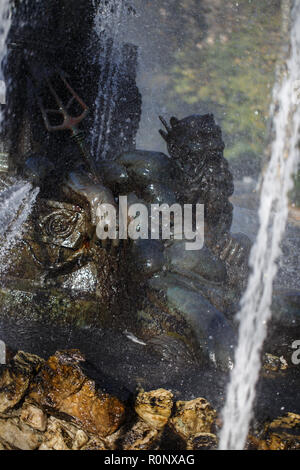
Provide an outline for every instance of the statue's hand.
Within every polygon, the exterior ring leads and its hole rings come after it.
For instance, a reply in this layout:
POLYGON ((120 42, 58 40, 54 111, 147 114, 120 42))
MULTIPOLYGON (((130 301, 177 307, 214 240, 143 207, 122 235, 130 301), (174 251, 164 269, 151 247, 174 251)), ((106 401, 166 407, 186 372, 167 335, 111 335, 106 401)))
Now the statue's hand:
POLYGON ((217 247, 220 259, 231 266, 236 266, 238 267, 244 264, 247 260, 250 252, 251 244, 247 236, 240 233, 238 234, 229 234, 219 243, 217 247))
POLYGON ((242 233, 238 233, 236 234, 227 234, 223 239, 219 241, 214 250, 215 254, 225 263, 227 274, 228 284, 232 286, 235 292, 240 296, 245 287, 249 273, 248 261, 251 247, 251 243, 248 237, 242 233))
MULTIPOLYGON (((109 216, 105 217, 105 225, 109 234, 115 232, 118 226, 117 213, 117 206, 112 193, 108 188, 101 184, 93 182, 88 175, 79 171, 69 173, 64 185, 63 190, 70 200, 82 206, 89 212, 90 226, 90 234, 98 235, 101 232, 97 230, 99 224, 103 224, 103 211, 98 210, 100 207, 109 206, 115 210, 116 217, 109 216)), ((102 246, 106 248, 110 246, 118 246, 119 242, 118 237, 112 238, 112 243, 110 243, 108 239, 100 239, 102 246)))

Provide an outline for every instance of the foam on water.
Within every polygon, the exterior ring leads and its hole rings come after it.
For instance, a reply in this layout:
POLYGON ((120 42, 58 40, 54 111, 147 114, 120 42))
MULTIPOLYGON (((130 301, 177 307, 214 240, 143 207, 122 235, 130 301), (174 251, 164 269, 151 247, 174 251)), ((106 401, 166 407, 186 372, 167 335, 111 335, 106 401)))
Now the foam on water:
POLYGON ((282 81, 274 88, 273 125, 274 136, 270 161, 263 177, 261 193, 261 200, 259 213, 260 227, 256 241, 251 252, 250 263, 252 270, 247 289, 241 302, 239 336, 239 340, 235 355, 235 366, 232 372, 227 394, 227 398, 223 413, 223 427, 221 431, 219 449, 240 450, 244 448, 246 441, 250 423, 253 416, 253 408, 256 392, 256 387, 261 366, 261 351, 267 332, 267 324, 271 317, 271 307, 273 283, 277 270, 276 262, 281 253, 280 245, 286 226, 288 215, 288 193, 293 185, 293 177, 299 161, 299 138, 300 122, 299 101, 295 95, 295 85, 299 84, 300 72, 300 2, 296 0, 292 12, 291 45, 290 56, 287 62, 286 72, 282 81))

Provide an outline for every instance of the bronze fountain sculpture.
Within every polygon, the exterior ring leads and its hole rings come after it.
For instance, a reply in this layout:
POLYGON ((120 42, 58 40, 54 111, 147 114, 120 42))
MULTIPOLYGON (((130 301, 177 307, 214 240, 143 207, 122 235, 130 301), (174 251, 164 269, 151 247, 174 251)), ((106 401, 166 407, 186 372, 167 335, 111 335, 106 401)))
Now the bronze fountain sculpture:
MULTIPOLYGON (((11 252, 11 264, 1 282, 1 311, 12 318, 27 318, 40 321, 48 321, 58 326, 70 324, 76 327, 112 328, 118 331, 128 331, 161 358, 170 362, 183 360, 228 370, 232 365, 236 331, 233 316, 237 309, 248 271, 247 264, 250 242, 244 234, 231 235, 232 207, 229 199, 233 192, 233 179, 223 154, 224 146, 220 127, 216 125, 213 115, 196 115, 180 120, 171 117, 170 125, 161 117, 166 130, 160 131, 168 146, 169 156, 162 153, 136 150, 135 138, 141 113, 141 98, 135 83, 136 65, 136 46, 123 45, 123 67, 115 91, 118 97, 108 144, 108 159, 92 155, 90 136, 93 130, 98 81, 101 74, 91 54, 92 47, 104 47, 92 30, 93 6, 86 7, 84 2, 65 2, 58 12, 55 0, 46 4, 54 24, 31 26, 34 18, 39 18, 39 7, 16 2, 14 18, 8 42, 8 56, 6 62, 6 77, 9 81, 6 117, 6 138, 9 143, 10 171, 40 187, 38 199, 27 223, 24 237, 11 252), (140 240, 133 242, 114 241, 105 245, 96 236, 98 203, 106 202, 117 206, 119 195, 127 195, 129 200, 147 204, 156 203, 205 204, 205 246, 197 252, 184 251, 184 240, 140 240), (77 15, 84 8, 84 22, 79 26, 73 22, 72 4, 77 15), (18 26, 20 17, 28 19, 20 32, 18 26), (69 139, 67 128, 73 132, 76 141, 69 139), (82 133, 77 129, 78 124, 86 135, 84 148, 82 133), (56 27, 56 41, 51 40, 56 27)), ((104 59, 102 78, 108 65, 104 59)))

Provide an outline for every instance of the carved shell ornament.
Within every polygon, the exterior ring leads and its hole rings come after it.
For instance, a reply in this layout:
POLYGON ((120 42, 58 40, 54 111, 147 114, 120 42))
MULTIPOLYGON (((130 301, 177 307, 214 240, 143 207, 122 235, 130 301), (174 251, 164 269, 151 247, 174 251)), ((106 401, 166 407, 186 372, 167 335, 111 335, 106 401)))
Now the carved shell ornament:
POLYGON ((74 231, 79 218, 79 214, 65 210, 60 210, 49 214, 41 220, 39 222, 40 227, 44 233, 46 235, 50 237, 59 238, 63 240, 71 236, 74 231))
POLYGON ((41 200, 40 203, 38 213, 39 215, 36 228, 36 234, 38 239, 45 244, 55 245, 75 250, 78 249, 87 232, 87 225, 85 213, 80 207, 68 204, 51 201, 41 200))

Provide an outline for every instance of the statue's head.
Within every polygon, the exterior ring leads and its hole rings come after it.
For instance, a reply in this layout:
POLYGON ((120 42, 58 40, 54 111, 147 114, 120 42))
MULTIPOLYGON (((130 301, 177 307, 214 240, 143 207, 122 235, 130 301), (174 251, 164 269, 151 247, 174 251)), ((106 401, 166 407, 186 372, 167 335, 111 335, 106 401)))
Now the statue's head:
POLYGON ((211 113, 206 115, 193 115, 180 120, 174 117, 171 118, 169 126, 163 118, 161 119, 167 131, 160 130, 160 133, 166 142, 167 144, 170 155, 175 159, 184 159, 189 160, 195 156, 199 157, 201 154, 205 155, 208 151, 223 152, 225 146, 222 137, 221 129, 215 122, 214 117, 211 113))
POLYGON ((232 206, 228 199, 233 193, 233 179, 223 154, 225 146, 222 137, 221 129, 216 123, 212 114, 205 115, 193 115, 180 120, 172 116, 169 126, 163 118, 161 119, 167 131, 159 131, 167 144, 170 155, 180 168, 181 180, 177 193, 179 200, 191 203, 202 202, 205 206, 205 219, 213 234, 222 233, 229 230, 232 222, 232 206))

